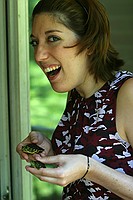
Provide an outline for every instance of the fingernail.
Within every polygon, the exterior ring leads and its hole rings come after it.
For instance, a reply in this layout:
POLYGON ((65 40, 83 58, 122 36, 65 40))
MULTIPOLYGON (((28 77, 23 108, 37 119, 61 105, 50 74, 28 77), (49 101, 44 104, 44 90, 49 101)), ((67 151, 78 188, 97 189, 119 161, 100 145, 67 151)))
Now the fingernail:
POLYGON ((28 170, 27 165, 25 168, 27 172, 29 172, 29 168, 28 170))

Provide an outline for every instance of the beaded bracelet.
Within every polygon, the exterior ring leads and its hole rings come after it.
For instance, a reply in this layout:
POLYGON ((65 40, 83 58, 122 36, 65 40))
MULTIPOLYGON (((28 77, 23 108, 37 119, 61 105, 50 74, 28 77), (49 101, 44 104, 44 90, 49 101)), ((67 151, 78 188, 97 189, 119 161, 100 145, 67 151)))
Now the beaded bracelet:
POLYGON ((81 178, 83 179, 85 177, 89 170, 90 165, 89 162, 89 157, 87 157, 87 162, 88 166, 86 171, 83 177, 81 178))

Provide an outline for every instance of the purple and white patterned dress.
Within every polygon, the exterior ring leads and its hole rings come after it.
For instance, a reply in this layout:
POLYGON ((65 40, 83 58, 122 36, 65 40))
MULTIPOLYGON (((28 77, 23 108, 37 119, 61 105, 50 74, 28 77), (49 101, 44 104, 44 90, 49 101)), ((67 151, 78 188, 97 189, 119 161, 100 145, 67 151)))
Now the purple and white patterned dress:
MULTIPOLYGON (((87 156, 91 157, 100 162, 122 173, 125 173, 133 177, 133 149, 130 144, 122 139, 116 129, 116 115, 115 117, 116 109, 116 102, 117 94, 120 88, 125 81, 133 76, 133 74, 129 72, 123 71, 119 71, 115 76, 114 80, 105 84, 102 88, 89 98, 85 99, 80 96, 75 89, 71 93, 70 101, 67 104, 66 108, 60 121, 53 135, 52 142, 53 148, 56 154, 83 154, 87 156)), ((63 193, 62 200, 85 200, 89 199, 94 200, 108 200, 106 199, 114 200, 122 199, 103 187, 95 183, 85 179, 80 179, 76 181, 71 183, 64 188, 63 193)))

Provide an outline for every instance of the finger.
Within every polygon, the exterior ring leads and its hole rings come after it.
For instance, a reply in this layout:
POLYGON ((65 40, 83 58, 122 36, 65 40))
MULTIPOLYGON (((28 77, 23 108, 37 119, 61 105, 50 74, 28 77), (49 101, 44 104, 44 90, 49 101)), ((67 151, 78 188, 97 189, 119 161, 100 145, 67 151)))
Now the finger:
POLYGON ((29 133, 29 136, 32 143, 36 143, 37 145, 38 141, 38 132, 34 131, 33 131, 29 133))
POLYGON ((65 184, 64 181, 65 181, 64 176, 62 176, 61 170, 58 168, 42 168, 38 170, 35 168, 31 168, 31 167, 27 165, 26 167, 25 167, 27 171, 31 173, 31 174, 35 176, 42 181, 48 182, 51 183, 60 185, 65 184))
POLYGON ((21 143, 17 145, 16 150, 19 155, 20 155, 21 159, 23 159, 27 161, 28 159, 28 155, 26 153, 22 152, 22 149, 21 151, 23 144, 24 143, 21 143))
POLYGON ((44 135, 42 133, 35 131, 33 131, 29 133, 29 137, 30 137, 32 143, 42 144, 42 143, 44 140, 44 135))
POLYGON ((55 156, 48 156, 42 157, 36 156, 36 160, 37 160, 44 163, 45 164, 60 164, 61 160, 59 155, 55 156))
POLYGON ((24 146, 31 143, 29 136, 26 138, 21 142, 17 145, 16 150, 19 154, 20 153, 22 152, 22 146, 24 146))
POLYGON ((30 167, 27 166, 27 171, 29 172, 34 176, 40 180, 44 182, 46 182, 59 185, 60 184, 59 177, 58 179, 53 177, 43 176, 39 174, 34 172, 34 170, 40 171, 36 169, 31 168, 33 169, 30 170, 30 167))
POLYGON ((29 161, 29 154, 26 153, 22 151, 22 147, 26 145, 31 143, 28 138, 27 136, 27 138, 17 145, 16 150, 19 155, 20 155, 21 159, 23 159, 27 161, 29 161))

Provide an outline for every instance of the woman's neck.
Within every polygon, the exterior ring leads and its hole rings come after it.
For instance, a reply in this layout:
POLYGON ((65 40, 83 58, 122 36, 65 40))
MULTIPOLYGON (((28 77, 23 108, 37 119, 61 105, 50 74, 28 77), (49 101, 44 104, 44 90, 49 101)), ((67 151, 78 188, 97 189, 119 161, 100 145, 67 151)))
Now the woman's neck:
POLYGON ((97 82, 93 79, 95 78, 90 78, 88 82, 87 80, 87 83, 81 86, 76 88, 77 91, 80 95, 81 96, 84 98, 88 98, 90 97, 102 87, 105 83, 105 81, 99 80, 97 82))

